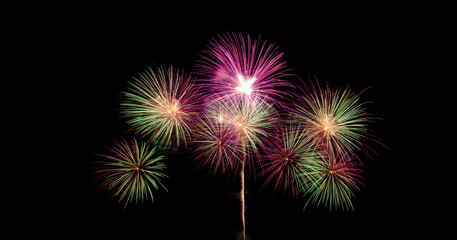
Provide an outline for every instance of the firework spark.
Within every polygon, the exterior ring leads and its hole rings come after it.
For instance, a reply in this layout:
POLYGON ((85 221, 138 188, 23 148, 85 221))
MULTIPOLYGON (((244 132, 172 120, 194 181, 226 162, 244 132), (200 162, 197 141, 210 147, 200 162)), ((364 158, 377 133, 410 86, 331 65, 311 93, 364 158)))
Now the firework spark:
POLYGON ((264 169, 261 174, 266 177, 265 185, 275 180, 273 191, 278 191, 282 188, 285 193, 291 193, 295 196, 302 187, 306 183, 307 179, 303 179, 303 167, 301 166, 304 161, 310 162, 319 160, 319 152, 314 149, 311 139, 300 127, 289 125, 291 126, 284 126, 280 133, 273 136, 264 148, 265 153, 263 162, 265 160, 264 169))
POLYGON ((191 134, 191 123, 197 115, 199 104, 199 95, 197 90, 190 75, 175 71, 172 67, 168 68, 159 67, 156 72, 150 68, 145 72, 139 74, 139 78, 133 78, 137 81, 129 83, 131 84, 130 92, 125 93, 126 98, 125 102, 121 103, 122 111, 131 127, 143 135, 150 135, 150 138, 158 142, 158 146, 164 149, 175 149, 182 145, 186 146, 191 134))
POLYGON ((112 148, 108 148, 111 154, 107 155, 101 155, 107 160, 100 162, 101 166, 95 172, 97 180, 101 181, 100 187, 108 189, 112 196, 119 198, 119 202, 125 200, 125 207, 134 200, 136 202, 146 200, 150 198, 153 202, 153 191, 159 190, 159 186, 167 190, 160 181, 167 176, 160 171, 165 170, 165 165, 162 161, 164 157, 160 156, 155 157, 156 148, 150 148, 146 143, 139 143, 134 138, 130 143, 123 139, 121 142, 115 142, 116 146, 112 148))
POLYGON ((359 98, 360 94, 354 94, 347 87, 344 91, 336 90, 332 90, 328 87, 322 90, 318 84, 315 88, 312 83, 310 88, 305 86, 301 88, 302 93, 296 95, 294 101, 289 109, 294 119, 305 127, 308 133, 314 140, 317 146, 323 147, 326 150, 338 151, 341 156, 347 153, 352 153, 356 150, 361 150, 366 153, 367 146, 363 144, 365 140, 370 139, 376 140, 376 138, 368 133, 368 124, 374 120, 364 107, 365 103, 360 103, 359 98))
POLYGON ((257 97, 253 98, 241 98, 234 96, 225 96, 223 101, 213 101, 206 109, 203 117, 195 134, 194 142, 197 146, 195 149, 197 154, 195 160, 200 167, 206 167, 215 173, 220 169, 227 174, 227 170, 233 169, 237 173, 239 164, 245 156, 249 161, 249 168, 253 171, 259 163, 255 161, 259 148, 263 146, 269 135, 270 130, 274 125, 278 115, 272 105, 267 103, 265 99, 257 97))
POLYGON ((310 202, 317 203, 317 206, 323 204, 330 209, 330 211, 342 208, 345 210, 353 209, 351 199, 354 195, 353 190, 359 191, 358 183, 361 186, 360 166, 353 158, 347 155, 341 155, 337 152, 329 151, 322 157, 320 161, 313 161, 306 158, 302 165, 304 178, 311 180, 306 184, 304 184, 302 190, 305 194, 309 195, 309 199, 306 205, 310 202))
POLYGON ((257 161, 258 147, 262 147, 268 138, 268 133, 275 123, 277 114, 272 105, 267 103, 264 98, 258 97, 229 95, 224 97, 222 101, 214 101, 208 106, 209 110, 212 114, 220 123, 225 125, 233 131, 233 135, 240 145, 239 159, 241 159, 240 164, 240 168, 237 168, 240 174, 240 179, 241 187, 240 192, 241 214, 241 218, 243 229, 243 236, 245 240, 245 200, 244 193, 245 167, 247 166, 249 171, 254 174, 257 166, 260 163, 257 161))
POLYGON ((240 34, 233 33, 229 34, 219 35, 217 39, 210 41, 209 48, 203 52, 202 58, 197 66, 201 74, 205 76, 204 82, 208 90, 214 93, 221 93, 233 95, 256 96, 267 97, 269 102, 278 102, 274 97, 281 97, 287 93, 279 90, 276 87, 293 86, 283 79, 287 75, 286 63, 282 59, 283 53, 278 51, 275 45, 259 39, 253 40, 247 35, 247 40, 240 34))
POLYGON ((262 146, 269 135, 269 130, 273 127, 278 115, 272 105, 267 103, 265 98, 257 97, 252 98, 244 97, 229 96, 225 95, 224 101, 215 101, 207 107, 212 115, 217 117, 217 119, 220 123, 232 128, 234 132, 239 139, 244 138, 246 139, 246 143, 251 148, 257 150, 258 146, 262 146))
POLYGON ((198 168, 205 168, 214 173, 214 176, 220 172, 225 175, 230 175, 231 172, 235 172, 240 160, 240 154, 243 154, 241 144, 234 127, 224 123, 224 120, 221 114, 217 115, 212 115, 206 112, 199 122, 200 122, 194 135, 194 143, 196 143, 194 159, 198 166, 198 168))

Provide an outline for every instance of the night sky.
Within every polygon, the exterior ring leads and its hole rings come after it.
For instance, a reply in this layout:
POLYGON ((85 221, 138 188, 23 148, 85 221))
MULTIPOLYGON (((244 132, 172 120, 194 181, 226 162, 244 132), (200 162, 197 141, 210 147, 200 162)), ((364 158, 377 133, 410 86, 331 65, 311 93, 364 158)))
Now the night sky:
MULTIPOLYGON (((145 237, 152 239, 235 239, 235 234, 240 230, 239 203, 234 193, 239 190, 239 181, 231 182, 217 176, 214 180, 203 172, 195 172, 187 153, 166 155, 168 179, 165 183, 169 191, 160 191, 155 194, 155 203, 131 204, 126 209, 114 199, 109 199, 106 191, 98 189, 91 173, 95 161, 100 160, 95 154, 104 152, 103 145, 110 146, 113 139, 128 138, 133 135, 119 113, 119 105, 129 80, 150 66, 169 65, 194 73, 196 61, 210 39, 226 32, 239 32, 277 44, 292 72, 302 79, 317 78, 320 83, 343 88, 348 85, 355 93, 370 87, 361 97, 361 101, 373 101, 367 107, 368 111, 380 119, 370 127, 389 149, 371 142, 378 155, 372 154, 373 159, 360 155, 365 164, 363 175, 365 184, 353 199, 354 211, 342 211, 330 212, 327 208, 310 205, 303 211, 307 198, 271 193, 270 188, 260 189, 262 179, 247 179, 246 230, 251 239, 305 239, 312 236, 390 236, 397 231, 408 232, 407 224, 423 213, 416 211, 417 202, 413 200, 416 188, 413 180, 405 175, 408 164, 404 161, 413 161, 406 148, 409 136, 404 129, 404 120, 411 114, 410 101, 404 100, 405 90, 413 80, 408 77, 405 61, 412 51, 409 34, 414 27, 401 17, 403 13, 389 8, 345 11, 307 8, 301 11, 288 12, 293 6, 278 9, 271 8, 255 14, 245 11, 238 11, 236 19, 228 20, 229 12, 205 11, 195 12, 191 10, 175 12, 170 9, 151 9, 150 14, 100 8, 82 11, 69 17, 56 41, 63 42, 59 56, 65 56, 59 64, 63 69, 59 75, 62 89, 58 94, 64 97, 67 105, 55 127, 63 128, 56 143, 59 153, 59 161, 66 170, 57 172, 57 181, 51 179, 47 185, 53 196, 40 211, 43 216, 52 212, 52 225, 64 231, 66 235, 96 236, 107 238, 112 236, 145 237)), ((296 78, 287 78, 296 84, 296 78)))

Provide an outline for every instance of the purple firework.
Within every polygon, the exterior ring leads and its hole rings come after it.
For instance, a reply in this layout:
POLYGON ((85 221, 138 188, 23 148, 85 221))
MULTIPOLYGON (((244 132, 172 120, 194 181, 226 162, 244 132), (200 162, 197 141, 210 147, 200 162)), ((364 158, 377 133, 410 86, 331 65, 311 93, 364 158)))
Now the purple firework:
POLYGON ((283 53, 278 51, 275 45, 259 39, 252 40, 248 35, 246 40, 240 33, 227 34, 219 35, 217 39, 210 40, 209 49, 203 51, 202 59, 197 66, 200 74, 206 76, 203 80, 208 91, 216 94, 220 93, 250 96, 254 95, 268 98, 269 102, 277 102, 276 97, 282 97, 285 93, 276 87, 293 86, 282 78, 287 76, 286 62, 282 59, 283 53))
POLYGON ((210 113, 205 113, 203 117, 199 119, 199 123, 194 135, 194 142, 197 143, 195 150, 194 161, 197 165, 197 168, 204 168, 212 172, 215 177, 217 173, 221 173, 225 175, 229 175, 235 172, 241 158, 240 158, 242 150, 241 143, 234 127, 226 124, 222 120, 222 116, 218 116, 210 113))
POLYGON ((194 142, 197 146, 195 149, 197 154, 195 160, 200 167, 205 167, 216 174, 220 170, 227 174, 229 169, 234 170, 231 172, 239 172, 238 166, 241 161, 247 161, 248 168, 253 174, 258 163, 256 162, 258 150, 263 147, 268 138, 270 130, 273 128, 277 118, 277 114, 273 107, 261 98, 239 98, 235 96, 225 96, 223 101, 210 101, 213 103, 208 105, 203 118, 201 119, 198 130, 194 135, 194 142))

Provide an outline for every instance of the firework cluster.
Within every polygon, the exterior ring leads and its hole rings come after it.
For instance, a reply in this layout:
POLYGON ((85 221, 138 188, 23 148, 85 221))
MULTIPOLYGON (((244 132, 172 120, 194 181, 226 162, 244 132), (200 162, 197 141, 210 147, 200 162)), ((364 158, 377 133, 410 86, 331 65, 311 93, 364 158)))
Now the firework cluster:
POLYGON ((268 145, 265 157, 266 161, 264 173, 267 183, 274 181, 274 190, 282 189, 293 194, 300 192, 309 198, 308 202, 317 203, 318 206, 322 204, 331 209, 352 209, 351 198, 362 183, 360 174, 362 163, 356 153, 361 152, 368 154, 367 140, 377 140, 368 133, 368 124, 374 120, 366 111, 363 104, 359 100, 359 95, 355 94, 348 90, 331 89, 327 86, 322 90, 318 83, 316 88, 312 82, 307 87, 303 82, 286 108, 288 119, 287 124, 274 136, 274 140, 268 145))
POLYGON ((287 67, 283 55, 273 43, 233 33, 221 35, 210 41, 197 64, 196 77, 171 67, 151 68, 135 77, 125 95, 125 99, 121 105, 121 113, 133 131, 146 141, 140 144, 135 140, 130 143, 124 140, 109 150, 111 154, 102 155, 107 159, 96 172, 101 182, 101 186, 110 190, 112 195, 129 202, 152 198, 152 193, 162 187, 161 181, 165 176, 164 171, 163 156, 153 157, 157 149, 161 153, 191 151, 191 160, 198 169, 204 169, 214 175, 233 176, 243 170, 245 163, 248 172, 274 190, 305 198, 306 205, 310 204, 323 205, 330 209, 353 209, 351 199, 362 184, 361 172, 363 164, 358 154, 372 152, 367 144, 370 140, 379 141, 369 133, 369 124, 375 120, 366 110, 366 102, 360 102, 360 96, 347 88, 343 89, 323 87, 316 81, 302 82, 296 86, 286 80, 296 78, 287 67))

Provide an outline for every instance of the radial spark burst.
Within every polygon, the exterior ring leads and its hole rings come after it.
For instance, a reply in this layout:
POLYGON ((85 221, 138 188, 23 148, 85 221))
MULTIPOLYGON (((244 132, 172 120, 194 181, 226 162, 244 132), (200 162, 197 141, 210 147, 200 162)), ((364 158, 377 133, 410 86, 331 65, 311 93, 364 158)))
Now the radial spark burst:
POLYGON ((282 58, 283 53, 278 51, 276 46, 259 39, 252 40, 248 35, 246 40, 242 35, 234 33, 219 35, 217 39, 212 39, 207 50, 203 51, 202 59, 197 66, 200 73, 205 76, 205 84, 208 90, 214 93, 221 93, 233 95, 244 95, 249 96, 253 95, 268 98, 268 102, 278 102, 274 97, 281 97, 286 94, 276 87, 293 86, 282 78, 288 75, 285 62, 282 58))
MULTIPOLYGON (((243 157, 247 158, 249 168, 254 171, 256 163, 254 157, 258 152, 259 147, 263 146, 269 136, 269 132, 274 126, 277 116, 275 109, 262 98, 258 97, 250 98, 244 97, 240 98, 236 96, 225 96, 223 101, 212 101, 212 104, 208 105, 206 111, 206 116, 203 120, 204 123, 202 132, 197 135, 206 138, 210 138, 213 144, 209 144, 202 147, 208 150, 200 155, 205 158, 200 158, 203 162, 210 163, 213 152, 218 151, 221 146, 218 139, 222 139, 221 144, 225 144, 222 150, 227 149, 227 156, 221 156, 227 160, 216 160, 228 162, 232 165, 239 162, 243 157), (203 130, 207 130, 204 134, 203 130)), ((198 150, 202 150, 201 146, 198 150)), ((207 140, 203 140, 203 143, 207 140)))
POLYGON ((303 184, 306 184, 308 180, 304 177, 302 165, 304 161, 311 162, 320 160, 320 153, 314 149, 312 142, 308 135, 299 127, 294 126, 284 126, 282 130, 268 141, 264 150, 266 155, 263 157, 265 164, 261 175, 266 176, 266 180, 264 185, 274 182, 274 191, 278 191, 281 189, 286 193, 291 193, 295 196, 299 190, 303 188, 303 184))
POLYGON ((347 155, 339 155, 339 153, 330 151, 323 156, 320 161, 314 161, 306 158, 302 165, 304 178, 310 179, 309 184, 303 184, 302 192, 310 197, 306 205, 310 202, 317 205, 318 207, 322 204, 329 208, 332 211, 341 208, 345 210, 353 209, 351 199, 354 195, 353 190, 358 191, 359 189, 358 185, 361 185, 360 166, 353 158, 347 155))
POLYGON ((143 73, 140 73, 138 78, 134 78, 135 81, 130 83, 130 91, 125 93, 126 100, 121 103, 122 112, 127 119, 127 123, 140 134, 149 136, 151 140, 155 140, 160 148, 174 150, 182 145, 186 146, 191 134, 191 122, 196 118, 199 106, 199 95, 191 77, 171 67, 167 68, 159 67, 156 72, 150 68, 143 73))
POLYGON ((318 84, 316 89, 312 83, 310 88, 304 85, 300 88, 302 92, 296 95, 294 100, 289 109, 294 119, 304 126, 316 145, 322 147, 326 150, 338 151, 340 155, 345 155, 345 153, 352 153, 356 150, 361 150, 366 153, 369 147, 363 144, 368 139, 376 140, 376 138, 368 133, 367 128, 369 123, 375 121, 363 106, 367 103, 360 103, 359 98, 360 94, 354 94, 347 88, 342 91, 338 89, 332 91, 327 85, 326 89, 321 89, 318 84))
POLYGON ((232 173, 236 172, 236 169, 239 163, 241 154, 243 154, 243 149, 237 133, 233 127, 224 123, 221 115, 212 115, 207 113, 201 118, 197 129, 194 135, 194 144, 196 142, 194 162, 197 162, 197 167, 201 169, 203 168, 213 172, 215 177, 218 172, 228 176, 232 173))
POLYGON ((210 113, 217 118, 219 122, 232 128, 234 132, 240 138, 244 138, 249 146, 254 149, 263 145, 265 139, 269 136, 268 132, 273 126, 278 117, 276 112, 272 105, 267 103, 265 98, 257 97, 252 98, 228 96, 226 94, 223 101, 216 101, 212 104, 208 106, 210 113))
POLYGON ((166 189, 162 183, 162 179, 168 177, 162 172, 165 168, 165 164, 162 161, 164 156, 154 156, 157 148, 150 148, 146 143, 139 143, 134 138, 130 143, 124 139, 119 142, 115 142, 115 147, 109 149, 110 154, 106 155, 98 154, 106 159, 101 161, 99 166, 95 172, 97 180, 101 182, 100 187, 107 189, 111 192, 111 196, 119 198, 119 202, 125 201, 125 207, 134 200, 137 202, 149 199, 153 200, 153 192, 159 190, 159 187, 166 189))

